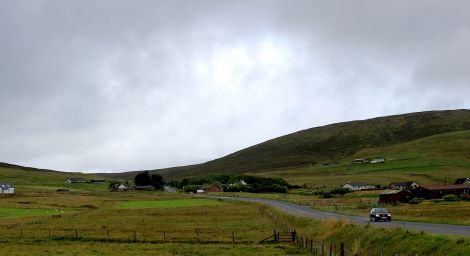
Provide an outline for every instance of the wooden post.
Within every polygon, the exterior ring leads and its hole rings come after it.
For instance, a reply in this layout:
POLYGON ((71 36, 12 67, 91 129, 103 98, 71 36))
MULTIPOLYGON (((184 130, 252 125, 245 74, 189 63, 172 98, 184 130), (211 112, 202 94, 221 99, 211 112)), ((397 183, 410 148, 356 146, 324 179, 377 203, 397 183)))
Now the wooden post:
POLYGON ((322 256, 326 255, 324 253, 324 244, 322 241, 321 252, 321 256, 322 256))
POLYGON ((24 236, 23 235, 23 232, 21 227, 20 232, 20 237, 24 236))
POLYGON ((133 232, 134 238, 134 242, 138 241, 137 240, 136 233, 136 231, 133 232))
POLYGON ((75 237, 78 238, 78 229, 76 227, 75 233, 75 237))
POLYGON ((310 239, 310 252, 313 253, 313 241, 314 240, 310 239))
POLYGON ((330 251, 329 256, 332 256, 332 252, 333 246, 330 242, 330 251))
POLYGON ((235 243, 235 240, 234 233, 232 230, 232 243, 235 243))
POLYGON ((197 238, 198 243, 200 240, 199 236, 199 232, 197 231, 196 230, 197 238))
POLYGON ((276 231, 274 228, 273 233, 274 242, 277 242, 277 236, 276 231))
POLYGON ((344 248, 344 244, 345 243, 341 242, 340 247, 340 256, 345 256, 344 248))
POLYGON ((109 230, 107 230, 107 239, 109 239, 109 230))
POLYGON ((48 232, 48 236, 51 237, 51 231, 49 227, 48 232))
POLYGON ((166 234, 164 230, 163 235, 163 239, 166 240, 166 234))

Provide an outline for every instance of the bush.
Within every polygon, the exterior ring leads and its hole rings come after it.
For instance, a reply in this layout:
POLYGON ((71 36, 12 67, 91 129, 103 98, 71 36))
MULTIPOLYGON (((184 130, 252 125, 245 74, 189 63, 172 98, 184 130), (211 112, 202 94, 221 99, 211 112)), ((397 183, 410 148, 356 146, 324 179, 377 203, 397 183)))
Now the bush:
POLYGON ((470 201, 470 194, 462 194, 461 197, 462 200, 470 201))
POLYGON ((336 188, 330 191, 330 194, 342 195, 352 192, 350 189, 339 187, 341 188, 336 188))
POLYGON ((422 201, 418 198, 414 198, 410 200, 409 203, 412 204, 418 204, 422 201))
POLYGON ((197 191, 200 187, 199 185, 187 185, 183 187, 183 191, 186 192, 191 192, 196 193, 197 191))
POLYGON ((455 202, 460 200, 459 197, 453 194, 448 194, 450 195, 446 195, 443 197, 444 201, 451 202, 455 202))

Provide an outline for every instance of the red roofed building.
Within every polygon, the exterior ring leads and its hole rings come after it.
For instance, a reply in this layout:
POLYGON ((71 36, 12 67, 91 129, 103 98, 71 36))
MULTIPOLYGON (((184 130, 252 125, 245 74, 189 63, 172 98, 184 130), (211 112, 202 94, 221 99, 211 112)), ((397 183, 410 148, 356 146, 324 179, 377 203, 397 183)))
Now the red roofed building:
POLYGON ((428 199, 440 199, 444 196, 446 195, 453 194, 459 196, 463 194, 469 194, 470 192, 470 186, 467 184, 453 184, 451 185, 427 185, 419 187, 415 190, 413 194, 416 197, 428 199))

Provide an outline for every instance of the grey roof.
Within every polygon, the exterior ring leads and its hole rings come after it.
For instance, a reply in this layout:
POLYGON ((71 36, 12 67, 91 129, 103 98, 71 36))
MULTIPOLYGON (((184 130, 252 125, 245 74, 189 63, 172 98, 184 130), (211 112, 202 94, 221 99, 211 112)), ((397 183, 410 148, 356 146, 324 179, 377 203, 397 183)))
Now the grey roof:
POLYGON ((414 181, 409 181, 407 182, 392 182, 391 184, 398 186, 410 186, 413 182, 414 181))
POLYGON ((80 177, 71 177, 67 178, 70 179, 72 181, 87 181, 87 179, 80 177))
POLYGON ((14 188, 14 186, 10 183, 4 183, 0 182, 0 188, 5 189, 10 188, 14 188))
POLYGON ((454 184, 463 184, 470 178, 460 178, 456 180, 454 184))
POLYGON ((359 182, 349 182, 344 185, 348 185, 348 184, 352 186, 368 186, 370 185, 365 183, 359 182))

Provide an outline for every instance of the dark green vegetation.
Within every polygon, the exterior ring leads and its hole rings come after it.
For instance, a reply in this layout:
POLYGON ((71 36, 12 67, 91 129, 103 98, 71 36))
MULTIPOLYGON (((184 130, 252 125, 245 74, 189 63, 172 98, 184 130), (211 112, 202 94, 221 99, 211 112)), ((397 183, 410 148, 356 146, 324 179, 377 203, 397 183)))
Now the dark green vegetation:
POLYGON ((162 189, 164 185, 164 182, 162 176, 158 174, 154 174, 150 175, 149 171, 146 171, 139 173, 134 177, 134 181, 135 185, 140 186, 151 186, 155 189, 162 189))
POLYGON ((273 178, 261 177, 246 175, 233 175, 223 174, 221 175, 213 175, 202 178, 186 178, 179 182, 172 182, 172 184, 187 192, 194 192, 205 184, 216 184, 222 187, 224 191, 235 192, 251 192, 255 193, 270 192, 286 193, 288 189, 292 187, 283 178, 273 178))
MULTIPOLYGON (((223 157, 203 164, 151 171, 161 173, 165 178, 169 179, 225 173, 266 173, 319 165, 324 164, 335 165, 335 163, 344 164, 349 164, 352 158, 367 153, 367 157, 385 156, 389 147, 398 146, 404 143, 410 143, 430 136, 458 131, 470 130, 470 110, 455 110, 453 111, 435 111, 383 117, 366 120, 340 123, 308 129, 270 140, 223 157)), ((444 153, 453 157, 458 157, 468 161, 470 155, 466 152, 461 152, 458 147, 451 151, 447 152, 436 147, 436 153, 444 153)), ((401 155, 402 158, 413 158, 420 160, 417 156, 420 152, 416 150, 411 150, 408 155, 401 155)), ((133 177, 135 173, 117 174, 118 178, 133 177)), ((431 148, 434 145, 426 145, 431 148)))

